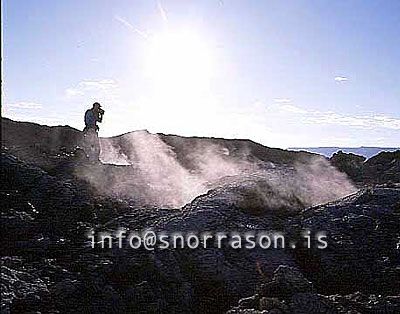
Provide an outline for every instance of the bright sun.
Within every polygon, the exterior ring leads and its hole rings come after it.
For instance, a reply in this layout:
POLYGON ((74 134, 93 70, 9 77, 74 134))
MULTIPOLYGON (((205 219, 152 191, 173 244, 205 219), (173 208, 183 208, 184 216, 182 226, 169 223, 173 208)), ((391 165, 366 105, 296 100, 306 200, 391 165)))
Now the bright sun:
POLYGON ((147 58, 147 67, 148 73, 155 84, 158 93, 162 93, 164 96, 168 95, 175 98, 184 95, 195 95, 204 92, 210 84, 212 65, 210 53, 205 41, 194 32, 187 30, 171 32, 173 31, 166 32, 152 38, 150 42, 150 49, 147 58))

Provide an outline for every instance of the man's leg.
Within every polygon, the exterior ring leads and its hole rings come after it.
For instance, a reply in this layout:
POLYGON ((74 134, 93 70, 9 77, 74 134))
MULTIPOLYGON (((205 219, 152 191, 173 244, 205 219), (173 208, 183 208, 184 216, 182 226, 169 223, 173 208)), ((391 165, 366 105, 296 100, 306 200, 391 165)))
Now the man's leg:
POLYGON ((98 161, 99 159, 100 151, 100 147, 98 135, 95 129, 90 129, 88 133, 89 148, 88 151, 89 155, 89 159, 92 161, 98 161))
POLYGON ((93 143, 93 160, 99 161, 100 153, 101 150, 100 143, 98 135, 98 134, 95 130, 94 134, 93 143))
POLYGON ((87 158, 89 158, 90 152, 91 143, 90 142, 90 130, 86 128, 85 128, 83 132, 82 145, 84 151, 87 158))

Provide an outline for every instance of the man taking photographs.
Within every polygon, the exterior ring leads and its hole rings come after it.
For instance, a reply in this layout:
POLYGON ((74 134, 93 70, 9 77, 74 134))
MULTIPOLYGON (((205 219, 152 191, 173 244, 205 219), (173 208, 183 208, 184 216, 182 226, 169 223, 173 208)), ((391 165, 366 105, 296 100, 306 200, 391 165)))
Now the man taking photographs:
POLYGON ((100 149, 100 145, 98 137, 98 133, 99 129, 97 122, 101 123, 104 113, 104 111, 99 103, 95 102, 92 107, 92 108, 87 110, 85 114, 85 127, 83 131, 84 133, 85 150, 90 160, 95 161, 99 161, 100 149))

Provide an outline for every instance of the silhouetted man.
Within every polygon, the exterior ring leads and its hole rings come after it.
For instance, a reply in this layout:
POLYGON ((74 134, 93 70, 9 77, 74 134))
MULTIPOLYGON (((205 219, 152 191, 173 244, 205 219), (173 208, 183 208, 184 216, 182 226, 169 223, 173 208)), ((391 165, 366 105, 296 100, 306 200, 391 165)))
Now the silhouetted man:
POLYGON ((83 131, 84 133, 86 154, 87 154, 90 160, 99 160, 100 150, 100 145, 98 137, 98 133, 99 129, 97 122, 101 123, 104 113, 104 111, 99 103, 95 102, 92 108, 87 110, 85 114, 85 127, 83 131))

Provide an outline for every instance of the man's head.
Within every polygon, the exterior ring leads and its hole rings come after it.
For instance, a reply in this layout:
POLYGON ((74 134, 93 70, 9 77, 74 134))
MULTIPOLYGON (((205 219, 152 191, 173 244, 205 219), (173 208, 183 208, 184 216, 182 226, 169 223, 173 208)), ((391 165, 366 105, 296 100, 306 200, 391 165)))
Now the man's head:
POLYGON ((99 110, 100 108, 101 110, 101 105, 97 102, 96 101, 93 105, 93 109, 99 110))

